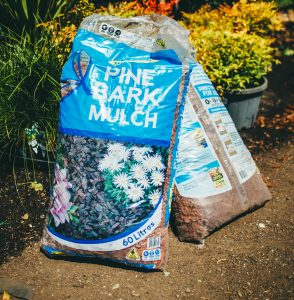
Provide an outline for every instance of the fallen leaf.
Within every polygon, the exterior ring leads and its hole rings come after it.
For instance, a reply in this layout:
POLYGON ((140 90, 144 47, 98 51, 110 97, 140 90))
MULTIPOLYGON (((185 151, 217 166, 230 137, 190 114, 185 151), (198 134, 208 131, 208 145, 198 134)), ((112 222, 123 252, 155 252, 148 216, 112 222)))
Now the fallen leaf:
POLYGON ((28 220, 29 218, 29 214, 27 213, 23 215, 22 218, 24 220, 28 220))
POLYGON ((294 122, 294 113, 291 114, 286 116, 286 117, 290 122, 294 122))
POLYGON ((273 184, 269 177, 265 176, 267 177, 263 177, 263 181, 264 181, 267 187, 273 187, 273 184))
POLYGON ((36 192, 39 191, 43 191, 43 185, 41 183, 33 182, 30 184, 30 188, 35 190, 36 192))
POLYGON ((261 127, 265 127, 265 122, 266 118, 263 116, 259 116, 257 119, 257 121, 260 126, 261 127))
POLYGON ((8 292, 4 290, 4 291, 3 295, 2 300, 11 300, 11 298, 8 292))
POLYGON ((270 134, 266 132, 264 133, 267 138, 270 138, 270 134))

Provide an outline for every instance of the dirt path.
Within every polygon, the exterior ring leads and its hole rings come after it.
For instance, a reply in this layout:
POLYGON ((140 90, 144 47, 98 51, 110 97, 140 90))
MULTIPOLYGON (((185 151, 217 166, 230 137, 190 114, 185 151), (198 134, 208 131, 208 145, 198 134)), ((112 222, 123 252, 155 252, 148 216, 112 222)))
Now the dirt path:
POLYGON ((293 203, 294 187, 294 167, 293 163, 294 146, 286 145, 255 157, 260 168, 271 188, 273 199, 262 208, 232 223, 206 239, 205 246, 201 249, 194 244, 180 243, 170 230, 170 253, 168 265, 166 272, 147 273, 134 270, 123 269, 119 266, 95 263, 88 261, 69 261, 49 259, 39 252, 38 242, 26 248, 19 257, 11 258, 7 263, 0 266, 0 273, 24 282, 33 287, 34 299, 86 299, 129 299, 133 298, 148 299, 234 299, 238 298, 255 299, 294 299, 294 207, 293 203))

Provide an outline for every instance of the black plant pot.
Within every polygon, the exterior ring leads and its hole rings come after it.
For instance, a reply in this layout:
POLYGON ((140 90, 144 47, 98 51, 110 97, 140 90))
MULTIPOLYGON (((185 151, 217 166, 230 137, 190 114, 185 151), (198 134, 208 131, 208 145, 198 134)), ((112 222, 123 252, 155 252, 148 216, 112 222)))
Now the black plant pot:
POLYGON ((245 89, 232 94, 225 94, 225 104, 235 124, 237 129, 240 130, 244 128, 251 128, 255 122, 259 108, 261 97, 264 91, 268 85, 268 81, 264 76, 264 83, 258 87, 245 89))

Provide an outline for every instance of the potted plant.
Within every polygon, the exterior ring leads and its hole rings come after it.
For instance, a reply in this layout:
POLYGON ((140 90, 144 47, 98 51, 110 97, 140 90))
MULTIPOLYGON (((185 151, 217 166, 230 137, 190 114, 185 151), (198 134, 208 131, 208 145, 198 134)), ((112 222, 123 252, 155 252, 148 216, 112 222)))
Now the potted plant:
POLYGON ((252 126, 256 118, 262 93, 267 87, 267 80, 265 76, 271 71, 273 63, 277 63, 279 61, 275 58, 276 50, 273 46, 273 33, 282 29, 281 23, 277 17, 276 8, 273 3, 259 2, 249 2, 246 0, 242 0, 231 6, 221 6, 217 9, 212 9, 206 5, 194 14, 184 14, 184 23, 191 32, 191 40, 196 50, 196 59, 202 66, 214 84, 221 97, 222 97, 236 125, 237 129, 248 128, 252 126))
POLYGON ((263 38, 255 35, 249 35, 245 33, 234 33, 223 31, 214 31, 210 30, 201 33, 198 37, 197 44, 202 43, 201 47, 197 46, 197 59, 202 65, 218 91, 223 98, 232 117, 236 125, 237 129, 248 128, 252 126, 256 118, 262 92, 267 88, 267 82, 265 75, 270 71, 273 60, 273 55, 269 40, 263 38))

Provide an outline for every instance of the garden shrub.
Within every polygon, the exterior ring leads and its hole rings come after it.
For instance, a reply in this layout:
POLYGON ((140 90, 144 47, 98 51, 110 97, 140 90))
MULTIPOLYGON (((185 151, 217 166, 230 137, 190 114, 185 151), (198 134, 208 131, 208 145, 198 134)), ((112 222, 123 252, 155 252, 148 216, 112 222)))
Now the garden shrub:
POLYGON ((0 79, 1 83, 0 90, 0 154, 7 153, 13 154, 22 147, 25 152, 28 145, 37 133, 43 132, 45 145, 46 150, 51 150, 55 148, 55 141, 58 113, 58 107, 60 95, 59 90, 59 84, 60 68, 53 50, 44 40, 40 40, 37 44, 32 44, 22 37, 9 35, 11 36, 5 38, 4 46, 0 47, 0 79))
POLYGON ((262 77, 266 75, 271 69, 272 63, 279 63, 275 56, 276 49, 273 46, 274 38, 274 34, 282 29, 282 25, 277 15, 277 6, 272 2, 240 0, 232 6, 223 5, 216 9, 212 9, 209 5, 204 6, 199 10, 192 14, 184 13, 184 25, 191 31, 191 41, 196 50, 196 58, 201 64, 221 95, 226 92, 230 92, 250 87, 258 86, 262 81, 262 77))
POLYGON ((205 31, 191 31, 191 38, 196 49, 196 56, 197 60, 202 66, 214 84, 219 93, 222 95, 226 92, 230 92, 250 87, 258 86, 262 81, 264 76, 271 71, 272 62, 275 61, 273 54, 273 50, 270 45, 272 41, 269 39, 264 39, 256 35, 249 35, 243 32, 235 33, 227 31, 218 31, 210 29, 205 31))
POLYGON ((282 23, 277 13, 277 5, 273 2, 272 2, 240 0, 231 6, 227 5, 222 5, 217 9, 212 9, 212 7, 208 5, 203 6, 200 10, 192 14, 188 14, 184 13, 184 19, 188 27, 194 29, 201 30, 221 28, 225 30, 229 30, 233 32, 245 32, 249 34, 256 34, 265 37, 272 36, 278 31, 282 30, 282 23))

